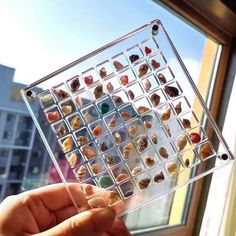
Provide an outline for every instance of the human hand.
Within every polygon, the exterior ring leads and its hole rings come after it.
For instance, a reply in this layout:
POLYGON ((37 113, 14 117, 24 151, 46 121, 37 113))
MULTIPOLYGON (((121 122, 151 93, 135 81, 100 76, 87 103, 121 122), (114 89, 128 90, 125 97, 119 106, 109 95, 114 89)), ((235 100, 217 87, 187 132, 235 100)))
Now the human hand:
MULTIPOLYGON (((92 209, 84 211, 78 214, 63 184, 57 184, 22 193, 18 195, 7 197, 0 205, 0 236, 11 236, 22 235, 27 236, 31 235, 44 236, 92 236, 130 236, 130 234, 122 221, 115 218, 115 213, 108 209, 102 208, 92 209)), ((86 200, 83 194, 77 184, 70 184, 70 190, 74 192, 80 201, 78 204, 85 205, 86 200)))

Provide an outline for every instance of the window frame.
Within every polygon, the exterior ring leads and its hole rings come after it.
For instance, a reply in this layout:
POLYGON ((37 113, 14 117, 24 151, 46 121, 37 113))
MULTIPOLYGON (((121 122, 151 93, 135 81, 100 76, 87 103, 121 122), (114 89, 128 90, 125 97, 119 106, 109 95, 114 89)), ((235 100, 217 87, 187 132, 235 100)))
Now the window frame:
MULTIPOLYGON (((166 8, 170 10, 175 14, 179 15, 182 19, 187 21, 200 30, 205 33, 212 38, 217 42, 222 45, 222 48, 216 73, 215 80, 210 103, 210 108, 209 108, 213 118, 217 121, 218 113, 220 109, 220 105, 226 79, 230 57, 231 52, 233 35, 229 35, 225 33, 224 29, 216 26, 213 21, 208 18, 200 13, 189 1, 182 0, 180 5, 177 1, 166 0, 154 1, 162 5, 166 8)), ((211 185, 211 174, 205 177, 200 179, 189 185, 189 188, 192 188, 191 200, 188 207, 188 215, 185 224, 167 227, 162 227, 164 228, 142 230, 142 232, 134 234, 136 235, 155 236, 158 230, 158 236, 171 236, 169 235, 182 236, 199 235, 200 229, 208 194, 210 183, 211 185)), ((210 130, 206 130, 210 139, 211 137, 210 130)))

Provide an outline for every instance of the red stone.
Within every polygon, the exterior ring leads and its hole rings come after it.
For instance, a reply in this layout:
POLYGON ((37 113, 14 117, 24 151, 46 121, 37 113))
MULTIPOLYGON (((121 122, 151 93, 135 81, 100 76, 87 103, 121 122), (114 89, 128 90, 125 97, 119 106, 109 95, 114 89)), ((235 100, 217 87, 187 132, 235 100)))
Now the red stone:
POLYGON ((152 51, 152 49, 146 46, 145 48, 145 52, 146 54, 150 54, 152 51))
POLYGON ((127 80, 129 80, 127 75, 122 75, 124 76, 121 76, 120 80, 123 85, 129 84, 128 83, 129 81, 127 80))
POLYGON ((85 77, 84 76, 84 81, 86 84, 87 85, 91 85, 93 83, 93 79, 92 75, 90 75, 85 77))
POLYGON ((190 134, 190 138, 193 143, 199 143, 201 140, 201 138, 199 134, 195 132, 191 133, 190 134))
POLYGON ((48 112, 47 115, 47 119, 51 122, 57 121, 59 118, 59 114, 56 110, 55 112, 48 112))

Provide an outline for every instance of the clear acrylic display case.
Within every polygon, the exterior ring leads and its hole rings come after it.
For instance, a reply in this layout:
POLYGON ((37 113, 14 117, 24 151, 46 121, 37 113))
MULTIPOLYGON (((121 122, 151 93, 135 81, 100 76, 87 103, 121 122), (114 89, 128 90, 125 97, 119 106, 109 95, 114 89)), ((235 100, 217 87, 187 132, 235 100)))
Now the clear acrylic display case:
POLYGON ((69 182, 77 182, 91 207, 106 206, 112 208, 121 216, 157 198, 173 191, 178 187, 192 182, 231 162, 234 158, 211 116, 198 90, 160 21, 155 20, 81 58, 43 78, 33 83, 21 91, 24 100, 54 164, 74 203, 78 208, 77 197, 70 191, 69 182), (67 160, 67 172, 59 164, 60 159, 67 160), (223 145, 224 152, 218 153, 218 143, 223 145), (209 138, 209 134, 214 138, 214 142, 209 138), (106 194, 102 195, 105 190, 106 194))

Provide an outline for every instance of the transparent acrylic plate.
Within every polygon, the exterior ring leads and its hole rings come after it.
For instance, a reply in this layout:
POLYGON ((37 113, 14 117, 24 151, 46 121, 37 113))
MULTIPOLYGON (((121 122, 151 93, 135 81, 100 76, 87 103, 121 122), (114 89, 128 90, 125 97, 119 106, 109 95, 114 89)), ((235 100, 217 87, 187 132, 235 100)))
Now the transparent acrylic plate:
POLYGON ((156 198, 173 191, 178 187, 196 180, 229 163, 234 159, 204 103, 196 87, 160 21, 155 20, 149 23, 39 80, 22 90, 22 95, 46 147, 75 205, 79 205, 68 186, 68 182, 76 182, 81 187, 88 202, 91 207, 106 206, 113 208, 119 215, 123 215, 151 201, 156 198), (216 141, 212 143, 205 130, 206 126, 216 141), (67 160, 67 168, 60 166, 60 159, 67 160), (223 144, 224 152, 218 153, 218 143, 223 144), (106 189, 106 195, 102 194, 106 189))

